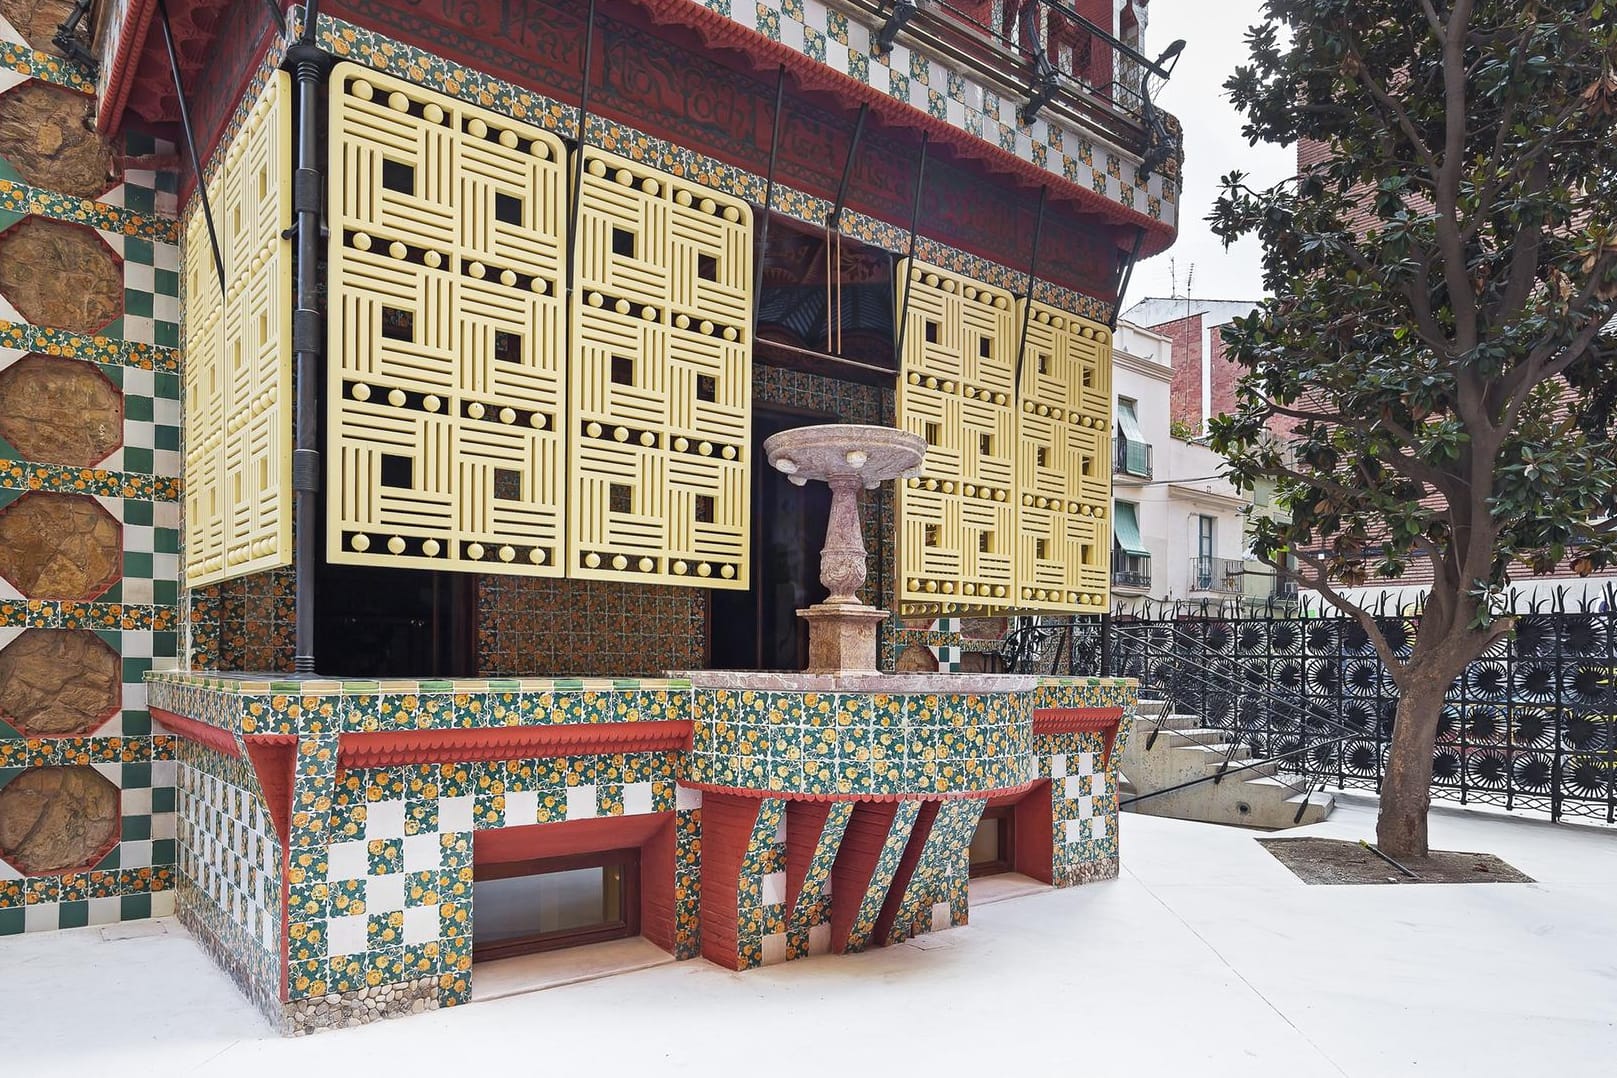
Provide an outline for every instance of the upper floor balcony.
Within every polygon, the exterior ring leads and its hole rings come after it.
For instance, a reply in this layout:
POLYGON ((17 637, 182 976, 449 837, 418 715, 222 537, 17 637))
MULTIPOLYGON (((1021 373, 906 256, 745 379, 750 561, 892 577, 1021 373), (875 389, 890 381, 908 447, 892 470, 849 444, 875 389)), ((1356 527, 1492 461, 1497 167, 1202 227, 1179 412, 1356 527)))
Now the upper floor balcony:
POLYGON ((1151 479, 1153 475, 1153 448, 1149 443, 1117 435, 1114 439, 1114 471, 1121 475, 1144 479, 1151 479))
POLYGON ((1207 592, 1230 595, 1240 595, 1244 593, 1245 583, 1246 563, 1240 559, 1212 557, 1194 557, 1190 559, 1189 586, 1190 592, 1207 592))

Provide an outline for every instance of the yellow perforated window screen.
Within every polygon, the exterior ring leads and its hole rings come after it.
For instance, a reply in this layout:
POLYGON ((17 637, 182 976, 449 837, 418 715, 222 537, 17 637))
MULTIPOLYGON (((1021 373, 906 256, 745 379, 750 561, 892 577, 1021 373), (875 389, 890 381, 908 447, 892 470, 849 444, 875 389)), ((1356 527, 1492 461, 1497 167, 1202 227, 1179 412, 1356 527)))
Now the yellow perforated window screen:
POLYGON ((1018 419, 1019 527, 1018 608, 1035 611, 1104 612, 1109 594, 1111 457, 1109 453, 1111 421, 1111 334, 1105 327, 1041 303, 1020 302, 1017 317, 1028 316, 1018 419))
POLYGON ((900 277, 898 308, 906 313, 898 403, 899 426, 924 438, 927 444, 923 475, 905 481, 899 490, 900 603, 995 608, 1009 605, 1016 590, 1016 440, 1013 389, 1016 341, 1015 303, 1010 293, 932 267, 905 262, 900 277))
POLYGON ((898 402, 899 425, 928 442, 924 472, 899 488, 900 608, 907 611, 1100 611, 1106 606, 1110 534, 1105 518, 1110 489, 1109 459, 1102 451, 1110 421, 1110 335, 1104 327, 1043 305, 1016 301, 1008 292, 920 263, 903 266, 897 302, 906 311, 898 402), (1014 384, 1024 316, 1028 319, 1020 391, 1014 384))
POLYGON ((273 75, 232 141, 221 150, 220 165, 208 190, 223 258, 227 292, 222 296, 200 198, 196 198, 184 221, 185 285, 183 336, 186 447, 184 456, 186 521, 184 577, 191 588, 286 565, 291 562, 292 494, 290 479, 292 252, 284 234, 291 222, 289 76, 279 71, 273 75))
POLYGON ((747 203, 679 180, 619 157, 587 148, 582 173, 577 231, 570 394, 572 443, 569 576, 744 589, 748 579, 752 269, 751 213, 747 203))
POLYGON ((565 325, 561 298, 566 204, 564 147, 542 130, 355 65, 340 64, 330 87, 327 552, 330 562, 546 575, 563 573, 565 497, 565 325))

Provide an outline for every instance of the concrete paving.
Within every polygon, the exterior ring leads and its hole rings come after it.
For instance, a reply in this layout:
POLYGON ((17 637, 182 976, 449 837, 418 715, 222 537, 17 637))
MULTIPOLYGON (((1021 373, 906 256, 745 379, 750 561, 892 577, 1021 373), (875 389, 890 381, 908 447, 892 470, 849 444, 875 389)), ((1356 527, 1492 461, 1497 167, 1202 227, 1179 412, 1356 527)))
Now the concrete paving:
MULTIPOLYGON (((1124 877, 1112 883, 1038 893, 981 907, 968 927, 858 956, 817 958, 736 975, 696 960, 306 1039, 278 1039, 173 921, 157 922, 164 932, 108 941, 96 928, 0 940, 0 992, 7 1004, 0 1035, 0 1071, 21 1075, 364 1075, 400 1063, 412 1074, 1001 1074, 1013 1069, 1077 1076, 1511 1076, 1611 1074, 1617 1065, 1617 833, 1473 815, 1435 814, 1435 845, 1496 853, 1540 882, 1530 885, 1304 887, 1257 845, 1251 832, 1153 817, 1123 817, 1124 877)), ((1373 809, 1344 803, 1326 823, 1287 832, 1355 838, 1373 836, 1373 809)))

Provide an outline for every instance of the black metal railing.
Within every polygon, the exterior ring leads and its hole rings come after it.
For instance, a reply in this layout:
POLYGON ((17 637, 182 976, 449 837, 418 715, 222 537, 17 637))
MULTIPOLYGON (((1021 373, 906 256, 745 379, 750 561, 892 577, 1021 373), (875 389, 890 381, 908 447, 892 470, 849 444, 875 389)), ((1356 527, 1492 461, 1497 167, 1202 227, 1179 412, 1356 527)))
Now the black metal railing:
POLYGON ((1195 591, 1208 591, 1225 594, 1238 595, 1243 593, 1246 567, 1242 560, 1212 557, 1192 557, 1190 561, 1190 572, 1189 589, 1195 591))
POLYGON ((1149 560, 1141 559, 1144 563, 1142 567, 1119 569, 1114 569, 1112 573, 1112 579, 1114 586, 1122 587, 1148 589, 1151 585, 1151 573, 1149 560))
POLYGON ((1154 475, 1153 446, 1148 443, 1117 436, 1114 440, 1114 468, 1116 472, 1132 476, 1149 479, 1154 475))
MULTIPOLYGON (((1006 667, 1016 672, 1125 675, 1139 680, 1142 694, 1169 701, 1170 707, 1224 733, 1223 742, 1242 745, 1307 786, 1379 789, 1398 703, 1397 689, 1360 624, 1331 615, 1306 594, 1297 613, 1227 602, 1152 604, 1149 618, 1089 618, 1021 624, 1005 640, 1006 667)), ((1516 615, 1515 630, 1467 668, 1446 694, 1433 761, 1433 796, 1565 816, 1594 817, 1617 823, 1617 586, 1575 598, 1562 593, 1506 599, 1516 615)), ((1389 592, 1368 605, 1399 655, 1410 654, 1421 606, 1389 592)), ((1228 774, 1251 766, 1240 762, 1228 774)))
POLYGON ((925 41, 947 56, 999 79, 1011 79, 1025 88, 1018 114, 1025 124, 1053 102, 1084 109, 1094 116, 1108 112, 1139 131, 1141 124, 1150 130, 1153 111, 1147 79, 1168 79, 1183 43, 1177 43, 1155 60, 1080 13, 1063 0, 852 0, 878 21, 874 44, 878 52, 887 51, 902 32, 925 41))

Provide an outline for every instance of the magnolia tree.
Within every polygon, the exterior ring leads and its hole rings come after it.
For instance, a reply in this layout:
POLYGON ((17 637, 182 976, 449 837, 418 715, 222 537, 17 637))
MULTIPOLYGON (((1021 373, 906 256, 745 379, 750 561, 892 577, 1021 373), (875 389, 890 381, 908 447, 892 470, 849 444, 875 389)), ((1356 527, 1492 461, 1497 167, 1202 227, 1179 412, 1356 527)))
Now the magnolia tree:
POLYGON ((1617 449, 1612 404, 1617 395, 1617 332, 1603 330, 1617 310, 1617 6, 1569 0, 1267 0, 1264 23, 1249 32, 1250 58, 1226 83, 1252 142, 1324 142, 1327 160, 1275 188, 1254 190, 1239 173, 1228 176, 1209 220, 1225 242, 1254 233, 1261 239, 1268 302, 1225 332, 1229 354, 1242 369, 1237 411, 1212 422, 1212 445, 1229 458, 1235 481, 1275 480, 1290 519, 1254 519, 1256 555, 1361 623, 1400 692, 1381 794, 1378 843, 1394 857, 1425 857, 1432 759, 1445 691, 1466 666, 1513 626, 1498 597, 1511 578, 1569 563, 1582 573, 1605 566, 1617 550, 1617 449), (1411 648, 1394 648, 1353 593, 1359 585, 1394 582, 1419 563, 1433 579, 1411 648))

